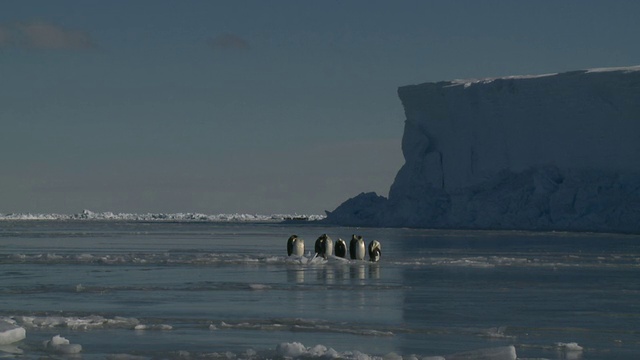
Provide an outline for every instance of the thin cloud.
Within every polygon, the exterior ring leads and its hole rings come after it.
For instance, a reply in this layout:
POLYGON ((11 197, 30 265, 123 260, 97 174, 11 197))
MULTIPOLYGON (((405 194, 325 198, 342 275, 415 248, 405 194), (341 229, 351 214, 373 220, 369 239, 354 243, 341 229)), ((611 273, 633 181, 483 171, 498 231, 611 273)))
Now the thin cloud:
POLYGON ((16 47, 21 48, 47 49, 56 50, 68 50, 87 49, 95 47, 95 45, 89 34, 85 31, 68 29, 55 24, 43 21, 30 21, 14 24, 4 25, 0 24, 0 48, 16 47))
POLYGON ((248 41, 234 34, 228 33, 224 33, 208 39, 208 43, 213 49, 230 50, 246 50, 250 48, 248 41))
POLYGON ((35 22, 23 23, 17 26, 18 30, 23 39, 26 46, 41 49, 58 49, 62 50, 69 49, 86 49, 96 47, 91 38, 85 31, 66 29, 57 25, 41 21, 33 21, 35 22))

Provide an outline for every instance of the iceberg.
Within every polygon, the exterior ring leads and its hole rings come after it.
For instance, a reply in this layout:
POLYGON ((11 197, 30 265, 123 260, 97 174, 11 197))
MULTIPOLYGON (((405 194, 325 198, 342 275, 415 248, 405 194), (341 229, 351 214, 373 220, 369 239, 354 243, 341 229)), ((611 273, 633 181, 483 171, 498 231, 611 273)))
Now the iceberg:
POLYGON ((445 81, 400 87, 398 92, 406 117, 402 145, 405 162, 398 172, 386 198, 373 193, 363 193, 348 200, 326 215, 326 222, 340 225, 359 226, 431 228, 547 230, 617 232, 640 232, 640 66, 583 70, 563 73, 483 79, 445 81))

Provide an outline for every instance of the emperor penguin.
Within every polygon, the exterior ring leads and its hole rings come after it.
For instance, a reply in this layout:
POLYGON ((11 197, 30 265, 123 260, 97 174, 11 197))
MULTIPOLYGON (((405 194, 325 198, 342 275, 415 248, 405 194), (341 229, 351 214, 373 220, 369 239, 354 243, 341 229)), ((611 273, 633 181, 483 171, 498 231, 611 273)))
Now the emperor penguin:
POLYGON ((350 242, 350 246, 349 250, 351 259, 361 260, 365 260, 365 242, 362 236, 356 236, 354 233, 350 242))
POLYGON ((303 256, 304 254, 304 241, 302 238, 298 238, 297 235, 293 235, 291 236, 290 236, 287 242, 287 252, 288 256, 294 255, 299 256, 303 256))
POLYGON ((340 238, 339 237, 336 241, 335 246, 335 256, 343 258, 347 257, 346 256, 347 249, 346 245, 346 242, 340 238))
POLYGON ((333 254, 333 241, 327 234, 323 234, 315 241, 315 252, 317 256, 321 256, 326 259, 333 254))
POLYGON ((373 240, 369 245, 368 248, 368 252, 370 260, 370 261, 375 262, 379 261, 381 256, 381 244, 377 240, 373 240))

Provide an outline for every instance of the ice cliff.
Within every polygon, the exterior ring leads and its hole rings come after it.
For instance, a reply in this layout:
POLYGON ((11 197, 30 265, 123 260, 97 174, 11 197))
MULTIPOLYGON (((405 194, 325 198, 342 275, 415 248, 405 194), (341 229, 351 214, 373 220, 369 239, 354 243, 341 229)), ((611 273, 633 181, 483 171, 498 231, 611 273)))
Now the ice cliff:
POLYGON ((390 189, 388 199, 372 193, 363 193, 345 202, 327 215, 326 221, 337 224, 359 226, 605 231, 640 232, 640 66, 622 68, 594 69, 555 74, 472 80, 457 80, 400 87, 398 91, 406 116, 402 147, 405 162, 390 189))

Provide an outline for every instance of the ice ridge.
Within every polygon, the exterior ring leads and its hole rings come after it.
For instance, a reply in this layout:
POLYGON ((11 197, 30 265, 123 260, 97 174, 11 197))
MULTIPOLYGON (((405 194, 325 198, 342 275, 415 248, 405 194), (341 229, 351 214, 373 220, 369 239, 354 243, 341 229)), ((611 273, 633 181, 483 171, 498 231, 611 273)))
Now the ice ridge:
POLYGON ((271 215, 247 214, 218 214, 212 215, 197 213, 149 213, 143 214, 129 213, 95 212, 88 210, 84 210, 80 213, 74 214, 61 214, 51 213, 43 214, 21 213, 0 214, 0 220, 109 220, 132 221, 174 221, 227 222, 262 222, 296 220, 303 220, 314 221, 324 219, 324 215, 273 214, 271 215))

